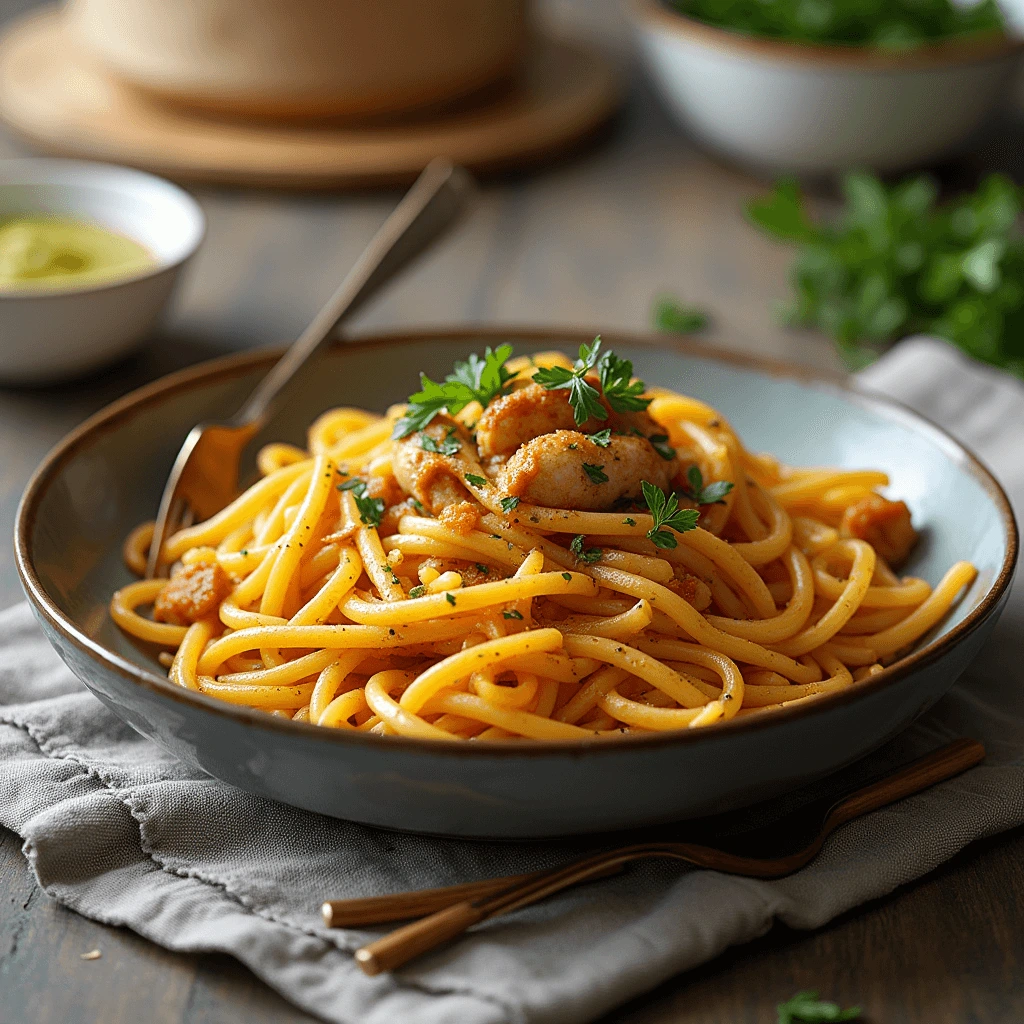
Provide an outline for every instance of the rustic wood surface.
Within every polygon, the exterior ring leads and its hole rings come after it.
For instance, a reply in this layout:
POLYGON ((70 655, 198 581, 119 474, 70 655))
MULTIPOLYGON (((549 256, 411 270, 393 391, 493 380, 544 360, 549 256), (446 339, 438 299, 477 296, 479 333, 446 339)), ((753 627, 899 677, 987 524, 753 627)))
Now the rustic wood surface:
MULTIPOLYGON (((787 255, 748 229, 740 205, 763 185, 702 155, 671 124, 635 70, 628 105, 608 139, 538 175, 490 182, 478 213, 448 245, 365 315, 360 328, 475 321, 644 328, 655 296, 665 290, 714 311, 707 343, 825 367, 839 365, 826 340, 774 326, 768 310, 784 292, 787 255)), ((671 982, 609 1016, 606 1024, 772 1024, 775 1004, 802 988, 817 988, 846 1004, 860 1002, 874 1024, 1017 1024, 1024 1019, 1024 829, 977 844, 927 878, 808 935, 782 928, 671 982)), ((0 392, 0 528, 9 535, 17 502, 29 474, 50 445, 83 418, 126 390, 174 368, 233 349, 270 344, 295 336, 396 200, 395 193, 307 197, 205 190, 198 193, 209 219, 209 236, 176 301, 166 327, 142 354, 83 383, 44 389, 0 392)), ((0 830, 0 1024, 274 1024, 307 1020, 231 959, 174 955, 123 930, 99 926, 60 907, 37 889, 14 834, 0 830), (103 958, 84 962, 79 954, 100 948, 103 958)), ((613 0, 548 2, 549 15, 611 42, 629 62, 619 7, 613 0)), ((954 182, 991 163, 1019 162, 1024 148, 1004 138, 944 174, 954 182)), ((0 547, 0 608, 20 598, 9 542, 0 547)), ((30 0, 0 0, 0 21, 32 5, 30 0)), ((0 157, 23 155, 22 147, 0 132, 0 157)))

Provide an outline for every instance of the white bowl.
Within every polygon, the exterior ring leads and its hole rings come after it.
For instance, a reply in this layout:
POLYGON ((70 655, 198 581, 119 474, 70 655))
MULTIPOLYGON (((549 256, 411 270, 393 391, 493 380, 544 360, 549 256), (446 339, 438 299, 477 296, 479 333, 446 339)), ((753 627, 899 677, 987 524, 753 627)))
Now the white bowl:
POLYGON ((706 145, 733 160, 758 170, 819 174, 854 168, 893 171, 920 165, 954 153, 988 120, 1005 96, 1024 45, 1020 39, 998 37, 952 40, 900 53, 862 47, 807 45, 734 33, 702 23, 669 9, 659 0, 633 0, 633 15, 643 56, 672 114, 706 145))
POLYGON ((0 381, 11 384, 35 384, 73 377, 98 367, 138 347, 153 330, 170 297, 182 267, 198 248, 205 230, 205 218, 197 202, 182 189, 155 176, 121 167, 88 162, 42 159, 0 160, 0 220, 13 216, 42 214, 82 219, 118 232, 143 244, 156 259, 155 265, 133 276, 87 287, 42 291, 34 289, 0 292, 0 381))

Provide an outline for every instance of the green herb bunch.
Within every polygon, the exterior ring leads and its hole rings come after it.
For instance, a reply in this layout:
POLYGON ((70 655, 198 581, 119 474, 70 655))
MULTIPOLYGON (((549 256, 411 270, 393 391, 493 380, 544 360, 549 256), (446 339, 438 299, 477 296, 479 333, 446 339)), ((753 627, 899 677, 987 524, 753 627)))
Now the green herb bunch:
POLYGON ((1004 31, 1004 21, 996 0, 981 0, 973 4, 959 4, 951 0, 673 0, 672 4, 680 13, 700 21, 736 32, 809 44, 841 44, 893 49, 904 49, 951 37, 980 33, 1004 31))
POLYGON ((889 187, 867 173, 850 173, 843 180, 844 208, 834 224, 812 220, 795 181, 781 180, 769 196, 749 203, 747 217, 772 237, 799 247, 790 275, 795 299, 783 312, 791 324, 817 328, 836 339, 851 366, 862 366, 889 343, 914 333, 931 333, 953 342, 975 358, 1024 376, 1024 241, 1017 225, 1024 205, 1024 192, 1002 175, 990 175, 975 192, 938 204, 936 183, 927 176, 914 177, 889 187))

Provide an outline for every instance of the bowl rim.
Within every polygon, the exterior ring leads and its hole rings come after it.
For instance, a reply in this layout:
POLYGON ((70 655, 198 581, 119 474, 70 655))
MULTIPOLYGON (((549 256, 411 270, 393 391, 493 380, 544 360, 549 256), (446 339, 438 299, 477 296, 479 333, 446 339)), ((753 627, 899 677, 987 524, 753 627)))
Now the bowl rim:
POLYGON ((987 62, 1003 59, 1024 53, 1024 38, 995 32, 948 38, 907 50, 889 50, 853 44, 802 43, 770 37, 752 35, 707 24, 679 11, 667 7, 663 0, 630 0, 634 19, 656 28, 674 31, 679 37, 721 49, 806 64, 826 64, 834 67, 871 71, 914 71, 987 62))
MULTIPOLYGON (((32 563, 31 540, 40 503, 62 467, 97 437, 120 427, 151 406, 193 387, 246 375, 263 366, 269 368, 284 348, 258 349, 205 361, 168 375, 135 390, 96 413, 58 442, 33 473, 17 509, 14 541, 16 568, 29 601, 49 626, 91 660, 156 694, 244 725, 294 737, 306 737, 324 742, 431 755, 485 758, 613 755, 630 750, 710 742, 821 714, 876 692, 935 662, 982 625, 998 607, 1012 579, 1019 548, 1017 523, 1005 491, 985 465, 945 430, 895 400, 859 389, 847 376, 725 350, 712 350, 688 340, 614 330, 600 332, 609 344, 665 348, 684 355, 838 392, 843 398, 925 435, 975 478, 996 507, 1005 531, 1006 551, 998 573, 977 605, 953 628, 874 675, 847 688, 764 716, 730 720, 711 729, 679 730, 601 740, 530 741, 491 741, 486 744, 439 743, 433 740, 396 736, 381 737, 284 719, 174 685, 168 679, 139 666, 86 635, 49 597, 32 563)), ((592 340, 597 331, 560 327, 547 328, 487 325, 373 332, 334 345, 333 352, 374 350, 384 346, 411 347, 438 341, 547 343, 576 346, 592 340)))
POLYGON ((189 219, 192 229, 191 237, 175 256, 157 260, 153 266, 127 276, 90 285, 62 288, 16 288, 0 290, 0 305, 8 301, 28 300, 47 301, 111 291, 174 272, 194 256, 206 237, 207 219, 199 201, 181 186, 161 176, 135 168, 98 161, 49 157, 25 157, 0 161, 0 191, 9 186, 62 185, 71 192, 90 187, 104 190, 112 194, 124 194, 142 186, 163 193, 160 200, 172 204, 189 219))

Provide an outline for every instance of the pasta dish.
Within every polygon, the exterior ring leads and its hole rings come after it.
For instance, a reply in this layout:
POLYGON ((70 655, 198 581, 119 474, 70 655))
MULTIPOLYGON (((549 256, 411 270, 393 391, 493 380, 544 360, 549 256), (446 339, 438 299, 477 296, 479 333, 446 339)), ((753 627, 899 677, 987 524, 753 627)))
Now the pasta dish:
MULTIPOLYGON (((218 514, 169 536, 160 555, 170 577, 132 582, 113 595, 110 615, 128 635, 159 646, 172 683, 233 703, 330 728, 441 740, 581 740, 706 726, 814 700, 876 674, 935 626, 977 574, 971 564, 959 561, 936 586, 896 574, 918 539, 906 504, 880 494, 890 480, 876 469, 795 468, 747 449, 722 415, 701 401, 635 380, 632 365, 594 341, 572 361, 560 353, 515 358, 507 344, 458 363, 442 383, 421 376, 421 390, 382 416, 349 407, 326 412, 309 428, 307 449, 271 443, 258 452, 259 479, 218 514)), ((154 527, 146 523, 125 541, 125 562, 141 577, 154 527)))

